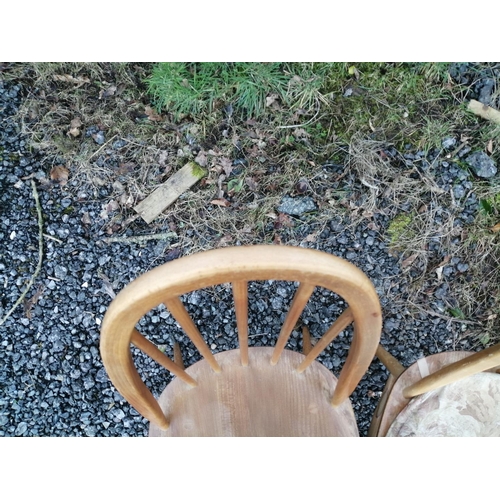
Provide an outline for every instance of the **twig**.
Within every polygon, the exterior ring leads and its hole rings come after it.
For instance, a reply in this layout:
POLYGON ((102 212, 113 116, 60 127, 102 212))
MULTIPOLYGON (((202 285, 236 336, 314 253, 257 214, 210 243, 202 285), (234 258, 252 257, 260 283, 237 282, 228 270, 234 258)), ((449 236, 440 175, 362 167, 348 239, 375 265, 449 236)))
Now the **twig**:
POLYGON ((106 142, 97 150, 86 160, 89 161, 95 156, 104 148, 113 140, 117 137, 116 133, 113 137, 106 142))
POLYGON ((49 239, 57 242, 61 244, 64 243, 61 240, 54 237, 50 235, 44 233, 43 236, 49 239))
POLYGON ((102 240, 106 243, 140 243, 151 240, 160 240, 165 239, 178 238, 177 233, 173 232, 168 232, 166 233, 152 234, 148 235, 134 236, 126 237, 128 236, 116 237, 109 237, 102 240))
POLYGON ((480 325, 481 323, 473 321, 450 317, 437 313, 431 310, 424 309, 421 307, 415 304, 410 302, 410 304, 417 308, 420 312, 432 315, 448 321, 461 323, 473 325, 480 325))
POLYGON ((311 119, 304 123, 300 124, 293 125, 279 126, 276 128, 280 129, 284 129, 295 128, 303 127, 310 124, 310 123, 314 122, 314 121, 319 114, 320 110, 320 106, 319 105, 316 113, 311 119))
POLYGON ((13 306, 2 319, 0 322, 0 327, 7 320, 14 311, 23 301, 28 292, 31 288, 33 286, 34 282, 41 270, 42 263, 43 257, 43 219, 41 206, 37 190, 36 185, 33 179, 31 181, 33 192, 33 196, 35 200, 38 217, 38 221, 39 233, 38 237, 39 249, 39 254, 38 263, 34 273, 31 278, 26 288, 13 306))

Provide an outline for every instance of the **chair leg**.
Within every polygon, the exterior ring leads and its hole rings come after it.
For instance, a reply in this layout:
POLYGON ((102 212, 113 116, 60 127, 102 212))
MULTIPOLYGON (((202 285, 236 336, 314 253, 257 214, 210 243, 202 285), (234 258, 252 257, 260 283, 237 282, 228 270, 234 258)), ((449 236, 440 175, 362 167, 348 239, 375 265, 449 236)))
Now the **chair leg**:
POLYGON ((184 365, 181 351, 178 342, 174 342, 174 361, 177 365, 183 369, 185 368, 184 365))
POLYGON ((377 406, 373 415, 368 433, 368 437, 377 437, 379 430, 381 421, 389 395, 397 379, 398 378, 390 373, 387 381, 377 406))
POLYGON ((308 327, 304 325, 302 329, 303 337, 303 354, 307 356, 311 350, 312 349, 310 333, 308 327))
POLYGON ((376 351, 376 355, 393 376, 397 378, 402 373, 405 371, 405 368, 398 362, 396 358, 387 351, 379 344, 376 351))

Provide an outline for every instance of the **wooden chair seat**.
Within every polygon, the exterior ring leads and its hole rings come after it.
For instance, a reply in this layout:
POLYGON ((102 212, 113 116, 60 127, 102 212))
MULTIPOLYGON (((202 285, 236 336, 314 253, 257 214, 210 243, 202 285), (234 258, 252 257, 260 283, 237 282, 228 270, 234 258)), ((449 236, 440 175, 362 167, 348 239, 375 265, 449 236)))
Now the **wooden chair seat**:
POLYGON ((496 345, 478 353, 462 351, 446 352, 435 354, 419 360, 406 369, 379 345, 377 355, 391 373, 372 420, 368 436, 422 436, 443 436, 496 435, 494 430, 497 425, 500 430, 500 376, 496 373, 500 359, 500 346, 496 345))
POLYGON ((218 249, 177 259, 158 267, 139 277, 116 296, 105 315, 101 331, 101 352, 105 368, 116 388, 150 423, 150 436, 357 436, 358 432, 352 408, 348 399, 372 362, 380 337, 382 319, 380 305, 375 289, 369 280, 359 269, 340 258, 316 250, 282 246, 256 246, 218 249), (195 290, 228 282, 232 284, 239 349, 213 354, 182 302, 181 297, 195 290), (272 280, 299 282, 274 347, 249 347, 248 342, 248 281, 272 280), (139 320, 152 309, 163 303, 204 359, 185 369, 179 355, 172 360, 136 329, 139 320), (310 345, 308 330, 304 329, 304 355, 284 349, 291 334, 316 287, 322 287, 339 295, 350 306, 340 314, 314 346, 310 345), (157 401, 142 380, 133 362, 130 350, 131 343, 163 366, 175 377, 157 401), (352 322, 354 327, 351 348, 337 380, 332 373, 314 360, 352 322))
POLYGON ((331 406, 330 401, 337 384, 337 378, 320 363, 314 362, 305 372, 297 373, 296 369, 305 358, 303 354, 287 350, 283 351, 280 362, 274 366, 270 364, 273 348, 269 347, 249 347, 249 365, 241 365, 239 349, 219 353, 214 356, 221 368, 221 373, 215 373, 206 361, 202 360, 187 368, 186 372, 200 383, 195 387, 191 387, 180 379, 176 378, 164 390, 158 401, 165 415, 170 415, 170 427, 164 431, 151 423, 149 436, 353 436, 359 436, 353 409, 348 398, 337 408, 331 406), (263 405, 262 401, 272 401, 273 405, 263 405))

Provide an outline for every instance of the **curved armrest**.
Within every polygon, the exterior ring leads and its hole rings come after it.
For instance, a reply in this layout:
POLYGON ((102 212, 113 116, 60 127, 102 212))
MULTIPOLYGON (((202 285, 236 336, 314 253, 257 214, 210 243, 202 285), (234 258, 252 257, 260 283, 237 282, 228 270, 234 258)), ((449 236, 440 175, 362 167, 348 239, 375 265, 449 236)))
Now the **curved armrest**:
POLYGON ((404 389, 403 393, 404 397, 408 399, 439 388, 477 373, 488 370, 500 365, 500 344, 498 344, 474 354, 440 369, 434 373, 423 378, 419 381, 404 389))

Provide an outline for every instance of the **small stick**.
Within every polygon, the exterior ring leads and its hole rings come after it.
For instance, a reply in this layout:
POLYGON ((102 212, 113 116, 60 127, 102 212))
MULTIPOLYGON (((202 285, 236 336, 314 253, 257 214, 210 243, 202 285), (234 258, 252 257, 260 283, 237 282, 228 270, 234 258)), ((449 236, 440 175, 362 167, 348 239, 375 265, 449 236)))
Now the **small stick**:
POLYGON ((89 161, 95 156, 104 148, 113 140, 117 137, 116 133, 113 137, 106 142, 97 150, 86 160, 89 161))
POLYGON ((34 273, 29 282, 26 288, 13 306, 2 319, 0 322, 0 326, 5 323, 5 322, 19 305, 21 304, 28 292, 31 288, 33 286, 34 282, 41 270, 42 263, 43 257, 43 219, 41 206, 35 182, 32 178, 31 181, 38 217, 39 234, 38 236, 39 250, 39 254, 38 263, 34 273))
POLYGON ((61 244, 64 243, 61 240, 54 237, 50 235, 44 233, 43 236, 49 239, 57 242, 61 244))
POLYGON ((168 233, 149 234, 151 235, 134 236, 126 237, 128 236, 116 237, 109 237, 102 240, 106 243, 140 243, 151 240, 161 240, 165 239, 178 238, 177 233, 173 232, 166 232, 168 233))

